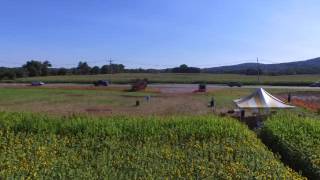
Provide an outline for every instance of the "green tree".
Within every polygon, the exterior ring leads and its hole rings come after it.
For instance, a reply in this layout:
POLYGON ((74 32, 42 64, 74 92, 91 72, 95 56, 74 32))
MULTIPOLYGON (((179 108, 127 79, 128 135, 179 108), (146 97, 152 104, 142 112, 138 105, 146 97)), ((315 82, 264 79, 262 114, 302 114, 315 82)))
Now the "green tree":
POLYGON ((99 74, 100 72, 100 68, 98 66, 95 66, 90 70, 90 74, 99 74))
POLYGON ((90 73, 91 67, 86 63, 88 62, 82 62, 80 61, 77 68, 78 73, 82 75, 86 75, 90 73))
POLYGON ((35 76, 40 76, 41 74, 42 67, 42 63, 40 61, 30 60, 32 61, 27 61, 25 65, 23 65, 23 67, 27 72, 28 76, 34 77, 35 76))
POLYGON ((179 65, 181 66, 179 67, 181 71, 187 71, 188 67, 186 64, 181 64, 183 65, 179 65))
POLYGON ((111 64, 110 68, 110 72, 108 73, 119 73, 124 72, 125 66, 122 64, 111 64))
POLYGON ((48 76, 49 74, 49 68, 52 67, 51 63, 48 61, 44 61, 41 66, 41 76, 48 76))
POLYGON ((117 73, 121 73, 125 71, 125 66, 122 64, 113 64, 109 65, 106 65, 102 66, 100 71, 102 74, 117 73))
POLYGON ((32 61, 28 61, 22 66, 25 71, 27 72, 28 76, 32 76, 30 77, 37 76, 45 76, 49 75, 49 68, 51 67, 51 63, 48 61, 40 62, 42 61, 30 60, 32 61))
POLYGON ((14 70, 17 78, 21 78, 26 76, 27 72, 26 73, 25 69, 21 68, 18 68, 14 69, 14 70))
POLYGON ((66 75, 68 71, 67 70, 66 68, 59 68, 57 72, 57 75, 66 75))

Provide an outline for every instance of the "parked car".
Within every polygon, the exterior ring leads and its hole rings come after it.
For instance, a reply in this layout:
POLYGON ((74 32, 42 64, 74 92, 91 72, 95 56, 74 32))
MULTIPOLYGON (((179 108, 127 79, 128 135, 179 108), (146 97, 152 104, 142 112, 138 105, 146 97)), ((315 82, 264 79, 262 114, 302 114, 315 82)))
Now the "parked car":
POLYGON ((320 87, 320 82, 316 82, 309 85, 311 87, 320 87))
POLYGON ((193 91, 193 93, 206 92, 206 84, 203 83, 198 85, 198 89, 193 91))
POLYGON ((199 84, 198 88, 198 92, 206 92, 206 84, 199 84))
POLYGON ((138 91, 146 89, 146 88, 148 84, 148 79, 136 79, 135 81, 131 86, 131 91, 138 91))
POLYGON ((99 80, 93 83, 95 84, 93 85, 98 86, 108 86, 110 84, 109 81, 103 80, 99 80))
POLYGON ((233 86, 241 87, 243 84, 239 82, 229 82, 227 85, 230 87, 235 87, 233 86))
POLYGON ((32 82, 31 85, 32 86, 40 86, 45 85, 45 83, 40 81, 34 81, 36 82, 32 82))

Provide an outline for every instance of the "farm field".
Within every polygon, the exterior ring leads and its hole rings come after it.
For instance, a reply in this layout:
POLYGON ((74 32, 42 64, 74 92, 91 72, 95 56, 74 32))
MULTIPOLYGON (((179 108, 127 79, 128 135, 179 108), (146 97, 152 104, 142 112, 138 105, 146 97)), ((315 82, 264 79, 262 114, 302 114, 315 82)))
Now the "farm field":
MULTIPOLYGON (((35 87, 18 84, 1 84, 0 89, 0 153, 0 178, 20 178, 25 177, 45 179, 70 178, 68 179, 88 178, 99 179, 99 177, 126 179, 148 179, 155 177, 174 179, 188 177, 194 178, 225 179, 268 179, 272 178, 305 179, 297 173, 304 169, 293 166, 297 171, 291 170, 286 164, 260 141, 259 136, 248 128, 245 124, 229 117, 218 116, 235 108, 233 100, 250 94, 254 89, 248 88, 210 87, 206 93, 194 93, 194 89, 187 86, 152 86, 143 91, 135 92, 130 92, 127 85, 103 87, 95 87, 91 85, 58 85, 52 84, 39 87, 35 87), (208 106, 209 101, 214 96, 216 103, 215 114, 208 106), (140 100, 140 106, 135 106, 136 100, 140 100), (147 102, 146 95, 151 97, 147 102)), ((319 97, 320 91, 316 89, 283 89, 277 88, 266 90, 285 101, 288 91, 293 94, 293 100, 302 98, 306 104, 310 101, 307 97, 319 97)), ((313 114, 314 118, 320 117, 315 113, 311 113, 310 108, 305 106, 290 110, 295 118, 299 119, 298 114, 313 114)), ((313 152, 317 152, 317 145, 306 152, 304 156, 309 156, 313 152)), ((296 139, 300 139, 301 133, 296 133, 296 139)), ((289 127, 284 123, 281 128, 289 127)), ((316 157, 312 162, 318 162, 316 157)), ((310 133, 307 127, 305 132, 310 133)), ((270 122, 277 118, 273 117, 270 122)))
POLYGON ((261 135, 263 140, 276 152, 280 153, 283 158, 282 159, 296 169, 302 170, 303 174, 311 179, 320 179, 320 124, 319 117, 315 118, 305 117, 299 117, 298 115, 291 112, 283 112, 272 117, 265 125, 262 129, 261 135))
MULTIPOLYGON (((221 84, 225 84, 233 81, 237 82, 241 82, 246 85, 250 85, 259 84, 257 80, 257 76, 252 76, 232 74, 207 74, 203 73, 193 74, 188 73, 186 74, 160 73, 118 73, 120 74, 90 75, 79 75, 57 76, 38 77, 24 78, 17 79, 13 82, 28 83, 34 81, 43 81, 49 83, 91 83, 98 80, 103 79, 112 81, 113 83, 124 84, 130 83, 136 79, 141 78, 146 78, 152 83, 202 83, 221 84)), ((260 76, 260 84, 269 85, 282 85, 303 86, 307 86, 312 83, 320 80, 320 75, 287 75, 283 76, 260 76)))
MULTIPOLYGON (((194 89, 189 89, 181 91, 181 88, 172 88, 168 90, 168 88, 148 88, 144 91, 138 92, 128 92, 126 87, 116 87, 98 88, 91 86, 73 85, 75 86, 46 86, 40 87, 16 86, 18 87, 10 86, 0 88, 0 111, 24 112, 44 113, 48 115, 62 116, 79 115, 99 116, 128 115, 142 116, 159 115, 163 116, 174 115, 208 114, 213 112, 207 105, 213 96, 216 102, 216 112, 225 112, 235 107, 233 100, 247 95, 251 93, 254 89, 240 88, 216 88, 211 89, 206 93, 193 93, 194 89), (135 106, 136 100, 140 101, 140 106, 135 106), (151 97, 149 101, 145 100, 146 95, 151 97)), ((271 93, 279 94, 279 97, 285 100, 287 92, 300 92, 318 94, 319 91, 305 92, 302 90, 276 89, 269 89, 271 93)))
POLYGON ((78 87, 54 88, 36 88, 20 87, 18 88, 4 88, 0 89, 0 110, 5 111, 26 112, 44 113, 50 115, 58 116, 83 115, 96 116, 131 115, 139 116, 144 115, 175 115, 206 114, 210 111, 207 107, 207 102, 200 100, 195 96, 187 95, 177 95, 163 94, 151 89, 143 92, 129 92, 124 89, 111 89, 95 88, 83 89, 78 87), (151 96, 150 102, 146 101, 145 96, 151 96), (140 100, 140 106, 135 106, 136 100, 140 100))
POLYGON ((320 56, 317 52, 320 46, 319 25, 318 26, 320 0, 250 1, 162 1, 118 1, 114 0, 86 1, 51 0, 25 1, 3 0, 0 7, 0 94, 0 180, 105 180, 310 180, 320 180, 320 56))
POLYGON ((171 179, 185 178, 200 179, 206 178, 211 179, 304 179, 300 175, 283 165, 267 148, 257 137, 257 136, 244 125, 232 119, 213 116, 173 116, 169 118, 153 117, 145 118, 123 117, 101 118, 97 119, 76 117, 70 119, 58 118, 49 118, 44 116, 16 113, 0 113, 0 177, 7 179, 25 178, 42 179, 55 179, 59 178, 74 179, 99 179, 103 177, 111 179, 148 179, 156 177, 162 179, 166 178, 171 179))

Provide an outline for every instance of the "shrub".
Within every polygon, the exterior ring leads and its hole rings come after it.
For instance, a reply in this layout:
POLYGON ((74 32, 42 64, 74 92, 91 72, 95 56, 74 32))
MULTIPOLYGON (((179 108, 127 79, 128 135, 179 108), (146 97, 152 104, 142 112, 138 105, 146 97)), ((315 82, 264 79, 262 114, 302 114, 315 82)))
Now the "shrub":
POLYGON ((311 179, 320 179, 320 120, 314 119, 307 117, 298 117, 295 113, 289 112, 282 112, 274 116, 269 119, 265 124, 261 131, 261 136, 264 142, 269 145, 274 151, 279 152, 283 159, 285 161, 293 167, 294 169, 302 171, 304 175, 305 175, 311 179))
POLYGON ((0 177, 12 179, 19 178, 54 179, 80 179, 99 179, 103 178, 112 179, 151 179, 155 178, 164 179, 175 179, 182 178, 201 179, 205 178, 212 179, 269 179, 273 178, 302 179, 298 174, 283 165, 260 141, 247 127, 232 119, 209 116, 177 117, 154 117, 144 118, 122 117, 111 117, 107 119, 93 119, 78 117, 70 119, 54 119, 36 115, 13 113, 0 113, 0 177))

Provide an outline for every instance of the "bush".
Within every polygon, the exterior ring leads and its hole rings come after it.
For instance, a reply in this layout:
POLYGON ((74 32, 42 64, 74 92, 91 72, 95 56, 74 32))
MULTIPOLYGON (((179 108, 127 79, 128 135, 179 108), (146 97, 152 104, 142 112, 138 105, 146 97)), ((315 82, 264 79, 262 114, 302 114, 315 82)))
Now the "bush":
POLYGON ((264 142, 269 145, 274 151, 278 152, 282 157, 284 161, 291 165, 294 169, 302 171, 304 175, 305 175, 311 179, 320 179, 320 120, 314 119, 307 117, 301 117, 291 112, 282 112, 274 116, 269 119, 265 124, 261 132, 261 136, 264 142))

